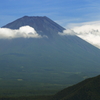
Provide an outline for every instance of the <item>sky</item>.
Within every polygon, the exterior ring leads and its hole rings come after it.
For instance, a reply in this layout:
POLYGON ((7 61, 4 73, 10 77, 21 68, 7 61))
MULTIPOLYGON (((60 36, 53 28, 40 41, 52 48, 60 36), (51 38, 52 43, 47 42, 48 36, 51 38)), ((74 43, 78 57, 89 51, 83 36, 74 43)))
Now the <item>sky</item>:
MULTIPOLYGON (((64 35, 62 36, 69 35, 76 35, 86 41, 99 48, 100 50, 100 0, 61 0, 1 0, 0 5, 0 27, 1 27, 15 20, 24 16, 46 16, 50 18, 52 20, 56 22, 65 28, 66 28, 63 33, 59 33, 59 35, 64 35)), ((45 38, 45 36, 40 36, 32 27, 28 26, 25 26, 21 27, 17 30, 6 29, 0 28, 0 39, 2 38, 7 39, 23 37, 24 38, 31 38, 29 37, 36 38, 45 38), (27 29, 27 30, 24 29, 28 28, 27 29), (30 31, 31 29, 31 33, 30 31)))
POLYGON ((94 1, 96 0, 1 0, 0 5, 0 27, 1 27, 17 19, 26 15, 29 16, 46 16, 53 20, 64 27, 67 27, 69 24, 74 23, 80 23, 84 22, 99 21, 100 19, 100 0, 94 1))

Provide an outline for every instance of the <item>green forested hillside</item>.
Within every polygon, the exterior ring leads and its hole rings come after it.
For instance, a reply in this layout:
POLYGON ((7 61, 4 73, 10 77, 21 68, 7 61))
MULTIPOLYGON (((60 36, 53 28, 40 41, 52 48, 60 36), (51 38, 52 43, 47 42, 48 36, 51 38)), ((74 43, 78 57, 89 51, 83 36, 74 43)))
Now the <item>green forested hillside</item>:
POLYGON ((0 96, 0 100, 100 100, 100 75, 92 78, 89 78, 79 83, 77 83, 77 84, 64 89, 63 90, 59 92, 54 95, 47 95, 39 96, 41 95, 36 96, 32 95, 34 96, 26 96, 28 95, 21 96, 17 97, 19 96, 0 96))
POLYGON ((51 100, 100 100, 100 74, 99 76, 92 78, 87 79, 77 84, 67 88, 59 92, 55 95, 54 96, 51 100))

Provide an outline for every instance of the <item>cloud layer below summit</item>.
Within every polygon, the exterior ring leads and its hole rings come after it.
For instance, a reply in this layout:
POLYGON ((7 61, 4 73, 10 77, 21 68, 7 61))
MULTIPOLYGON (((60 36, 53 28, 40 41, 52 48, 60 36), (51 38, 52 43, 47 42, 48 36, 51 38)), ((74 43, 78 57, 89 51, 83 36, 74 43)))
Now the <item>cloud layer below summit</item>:
POLYGON ((86 41, 99 48, 100 48, 100 21, 98 22, 92 22, 77 24, 78 25, 73 24, 70 29, 67 29, 62 32, 64 33, 59 33, 59 35, 63 35, 61 36, 66 35, 76 35, 86 41))
MULTIPOLYGON (((64 33, 57 33, 62 36, 69 35, 73 36, 76 35, 86 41, 99 48, 100 50, 100 22, 87 22, 89 23, 85 23, 77 24, 78 25, 73 24, 70 29, 67 29, 62 32, 64 33)), ((34 28, 33 28, 29 26, 23 26, 18 29, 14 29, 14 30, 7 28, 0 28, 0 39, 7 39, 22 38, 42 38, 47 36, 42 36, 37 33, 34 28)))
POLYGON ((20 38, 42 38, 42 36, 37 33, 34 28, 33 28, 29 26, 23 26, 18 29, 14 30, 7 28, 0 28, 0 39, 7 39, 20 38))

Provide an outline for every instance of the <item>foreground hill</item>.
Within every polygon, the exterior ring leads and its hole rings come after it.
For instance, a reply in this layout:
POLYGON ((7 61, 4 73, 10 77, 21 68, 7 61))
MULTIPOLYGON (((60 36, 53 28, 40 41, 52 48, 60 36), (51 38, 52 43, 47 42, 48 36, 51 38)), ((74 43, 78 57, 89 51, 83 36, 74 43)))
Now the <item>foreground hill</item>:
POLYGON ((46 17, 31 17, 25 16, 21 18, 2 27, 6 28, 17 29, 22 26, 28 25, 34 28, 38 34, 43 35, 45 35, 49 38, 24 38, 4 39, 0 39, 0 95, 14 95, 12 96, 21 95, 19 96, 24 95, 51 94, 55 93, 61 89, 62 89, 70 85, 77 83, 85 78, 97 75, 100 73, 100 50, 83 40, 76 36, 69 36, 71 35, 65 36, 60 36, 57 32, 61 32, 65 29, 48 18, 46 17))
POLYGON ((57 93, 51 100, 100 100, 100 74, 99 76, 87 79, 73 86, 67 88, 57 93))

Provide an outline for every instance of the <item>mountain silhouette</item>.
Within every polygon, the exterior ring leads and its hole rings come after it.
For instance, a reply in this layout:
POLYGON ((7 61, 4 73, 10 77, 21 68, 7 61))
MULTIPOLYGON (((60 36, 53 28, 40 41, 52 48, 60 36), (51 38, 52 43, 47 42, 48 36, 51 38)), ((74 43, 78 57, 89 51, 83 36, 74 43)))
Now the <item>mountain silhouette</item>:
POLYGON ((55 95, 54 96, 52 99, 53 100, 100 100, 100 75, 92 78, 90 78, 85 80, 75 85, 69 87, 59 92, 55 95))
MULTIPOLYGON (((37 16, 33 17, 25 16, 23 17, 18 19, 2 27, 4 28, 17 29, 21 27, 26 25, 30 26, 34 28, 38 34, 48 36, 48 38, 25 38, 5 39, 0 39, 0 72, 1 80, 4 82, 3 80, 6 80, 5 84, 1 83, 1 87, 5 87, 9 86, 9 80, 12 80, 10 81, 14 86, 15 89, 21 86, 27 91, 33 88, 41 90, 45 89, 46 90, 52 90, 57 91, 67 86, 67 85, 71 85, 77 83, 81 81, 86 77, 89 77, 97 75, 100 73, 100 50, 87 42, 76 36, 71 36, 69 35, 65 36, 61 36, 57 33, 59 32, 63 32, 64 28, 59 25, 50 19, 46 17, 39 17, 37 16), (29 86, 28 90, 25 88, 29 86), (17 84, 17 86, 13 84, 18 83, 17 84), (28 85, 31 84, 33 85, 28 85)), ((18 93, 22 93, 21 89, 18 93)), ((2 91, 1 94, 3 93, 2 91)), ((33 92, 28 92, 31 93, 33 92)))
POLYGON ((40 17, 42 16, 30 16, 32 17, 28 16, 24 16, 24 17, 18 19, 13 22, 10 23, 4 26, 3 27, 3 28, 18 29, 22 26, 24 26, 28 25, 34 28, 37 32, 38 33, 42 35, 46 35, 50 37, 51 37, 55 34, 58 34, 58 32, 63 32, 64 28, 59 25, 47 17, 46 16, 40 17))

